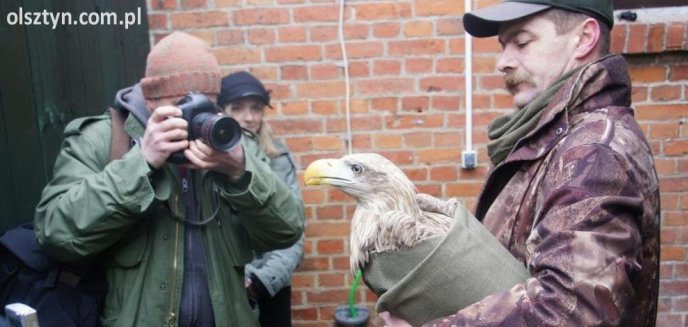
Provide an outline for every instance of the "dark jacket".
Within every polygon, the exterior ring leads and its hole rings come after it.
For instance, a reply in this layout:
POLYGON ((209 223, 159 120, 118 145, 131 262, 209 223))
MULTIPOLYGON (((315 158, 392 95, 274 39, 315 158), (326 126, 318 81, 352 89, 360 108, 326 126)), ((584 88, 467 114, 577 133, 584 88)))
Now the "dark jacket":
POLYGON ((650 148, 629 107, 631 103, 631 84, 625 60, 619 56, 608 56, 580 70, 556 93, 540 119, 537 128, 521 139, 505 160, 491 171, 477 205, 476 215, 508 250, 526 265, 532 277, 508 291, 491 295, 447 318, 446 324, 477 326, 653 326, 656 317, 659 272, 659 238, 660 216, 658 181, 650 148))

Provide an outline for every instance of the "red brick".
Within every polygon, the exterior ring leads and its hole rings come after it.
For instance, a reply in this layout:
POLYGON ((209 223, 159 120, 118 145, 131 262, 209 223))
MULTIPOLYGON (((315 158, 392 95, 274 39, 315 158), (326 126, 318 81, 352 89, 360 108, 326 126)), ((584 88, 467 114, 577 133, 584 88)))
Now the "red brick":
POLYGON ((344 141, 339 136, 333 135, 327 135, 319 137, 313 139, 313 144, 314 150, 335 150, 343 148, 344 141))
POLYGON ((678 64, 673 66, 672 65, 669 75, 670 75, 670 79, 671 81, 675 81, 688 80, 688 64, 678 64))
POLYGON ((338 21, 339 15, 339 7, 335 5, 329 5, 325 6, 310 6, 294 8, 293 11, 294 21, 298 23, 323 22, 331 22, 338 21))
POLYGON ((281 78, 284 80, 308 80, 308 70, 307 66, 303 65, 289 65, 287 66, 283 66, 280 68, 281 72, 281 78))
MULTIPOLYGON (((352 129, 358 132, 363 131, 373 131, 380 130, 382 123, 381 117, 376 116, 364 117, 358 116, 360 117, 351 117, 351 123, 352 129)), ((345 118, 327 118, 327 133, 333 133, 342 132, 346 131, 346 122, 345 118)))
POLYGON ((312 66, 311 66, 310 70, 311 74, 311 78, 314 80, 335 79, 341 77, 340 71, 342 71, 342 68, 338 67, 334 64, 317 64, 312 66))
MULTIPOLYGON (((376 42, 362 42, 350 43, 352 42, 346 44, 347 56, 349 59, 376 58, 382 56, 383 52, 383 47, 382 43, 376 42)), ((326 57, 329 59, 342 59, 342 54, 341 49, 339 44, 335 44, 333 45, 329 45, 325 47, 326 57)))
POLYGON ((663 105, 647 105, 637 106, 636 111, 636 119, 641 120, 649 120, 653 121, 658 120, 666 120, 675 122, 679 120, 683 117, 688 117, 688 106, 681 104, 667 104, 663 105))
MULTIPOLYGON (((404 138, 406 147, 413 148, 426 148, 432 145, 432 138, 430 132, 411 132, 409 133, 405 133, 404 138)), ((419 156, 423 157, 422 156, 422 152, 419 152, 419 156)))
MULTIPOLYGON (((660 257, 662 261, 682 261, 686 260, 686 250, 687 250, 685 246, 662 246, 660 249, 660 257)), ((688 291, 688 287, 686 290, 688 291)))
POLYGON ((270 25, 285 24, 289 23, 289 9, 241 9, 234 12, 233 18, 235 23, 240 26, 251 25, 270 25))
POLYGON ((322 58, 320 46, 316 45, 289 45, 291 46, 273 47, 265 49, 265 57, 266 61, 271 62, 300 61, 317 61, 322 58))
POLYGON ((661 51, 665 49, 665 34, 666 24, 654 24, 649 27, 647 45, 648 52, 657 52, 661 51))
POLYGON ((413 163, 414 159, 413 153, 410 151, 381 151, 377 152, 397 165, 401 166, 406 165, 413 163))
MULTIPOLYGON (((456 183, 446 184, 446 196, 449 197, 478 196, 482 188, 482 182, 462 182, 460 183, 456 183)), ((453 159, 457 161, 458 156, 453 159)))
POLYGON ((432 102, 431 108, 434 110, 457 110, 464 101, 463 97, 452 96, 454 95, 448 96, 436 95, 431 97, 432 99, 431 104, 432 102))
POLYGON ((462 39, 450 39, 449 42, 449 53, 452 54, 464 54, 465 52, 465 43, 464 39, 460 38, 462 39))
POLYGON ((376 60, 373 64, 373 74, 377 76, 384 75, 399 75, 401 71, 401 63, 396 60, 376 60))
POLYGON ((342 254, 344 251, 344 244, 342 240, 318 240, 317 243, 317 253, 326 255, 333 254, 342 254))
POLYGON ((306 257, 299 263, 299 271, 316 271, 329 270, 330 268, 329 261, 327 257, 306 257))
POLYGON ((307 188, 302 188, 301 192, 304 203, 313 204, 319 204, 323 202, 324 200, 324 192, 320 189, 307 188))
POLYGON ((462 15, 464 12, 464 8, 463 3, 459 1, 449 0, 414 0, 415 7, 415 11, 416 15, 421 16, 448 16, 462 15))
POLYGON ((220 64, 237 64, 256 63, 261 61, 259 50, 240 47, 225 47, 221 48, 215 48, 213 52, 217 58, 220 64))
POLYGON ((171 9, 175 9, 176 7, 176 0, 151 0, 150 2, 152 10, 171 9))
POLYGON ((423 150, 418 152, 418 160, 423 163, 430 165, 433 165, 439 163, 449 163, 456 162, 457 158, 460 158, 460 153, 459 149, 455 148, 451 148, 447 149, 441 149, 423 150))
POLYGON ((388 45, 388 51, 389 55, 405 56, 418 55, 436 55, 444 52, 445 48, 445 41, 442 39, 421 39, 417 40, 391 41, 388 45))
POLYGON ((647 25, 643 24, 634 24, 630 26, 628 41, 628 44, 626 50, 629 53, 640 53, 645 52, 646 48, 645 46, 645 42, 647 38, 647 25))
POLYGON ((336 27, 332 26, 316 26, 308 29, 308 33, 312 42, 324 42, 333 41, 337 39, 338 32, 336 27))
POLYGON ((306 226, 307 235, 317 235, 320 237, 325 237, 348 236, 349 234, 350 226, 348 221, 336 222, 331 221, 327 222, 311 222, 306 226))
POLYGON ((345 92, 345 85, 343 80, 337 80, 335 81, 323 81, 315 82, 301 83, 296 86, 296 95, 300 97, 313 98, 322 98, 342 96, 345 92))
POLYGON ((374 37, 381 38, 390 38, 398 36, 400 32, 401 28, 399 23, 393 22, 387 22, 383 23, 379 23, 372 26, 372 33, 374 37))
POLYGON ((401 99, 401 109, 405 111, 411 111, 420 113, 428 110, 429 104, 429 98, 426 96, 421 96, 419 97, 405 97, 401 99))
POLYGON ((274 131, 278 134, 285 134, 289 133, 291 135, 297 134, 314 133, 322 133, 324 130, 323 126, 323 122, 319 121, 315 121, 311 119, 284 119, 282 120, 272 120, 270 123, 274 131))
POLYGON ((302 308, 292 307, 292 319, 298 321, 300 320, 313 321, 317 320, 318 316, 317 312, 318 312, 317 308, 309 307, 311 308, 302 308))
POLYGON ((181 1, 182 5, 182 9, 194 9, 207 7, 207 0, 183 0, 181 1))
POLYGON ((449 73, 462 74, 464 71, 464 60, 461 58, 442 58, 437 60, 437 67, 436 69, 437 73, 449 73))
POLYGON ((445 166, 443 167, 435 167, 431 169, 430 176, 431 180, 439 182, 448 181, 455 181, 458 179, 458 175, 456 166, 445 166))
POLYGON ((433 23, 429 21, 412 21, 405 24, 403 29, 405 37, 431 37, 433 34, 433 23))
POLYGON ((683 211, 664 211, 662 218, 662 226, 688 226, 688 215, 685 215, 683 211))
POLYGON ((292 285, 293 289, 298 289, 311 288, 315 286, 315 277, 316 275, 297 272, 292 277, 292 285))
POLYGON ((663 85, 661 86, 651 87, 651 100, 657 102, 665 102, 675 100, 680 100, 682 95, 682 85, 663 85))
POLYGON ((502 49, 500 44, 496 38, 472 38, 473 50, 477 53, 496 53, 494 54, 500 53, 502 49))
POLYGON ((431 128, 437 128, 442 126, 444 122, 444 116, 441 114, 402 114, 404 115, 387 116, 385 119, 385 126, 389 129, 408 129, 431 128))
POLYGON ((171 17, 172 27, 174 29, 178 29, 199 28, 203 27, 226 26, 229 20, 227 13, 219 11, 206 11, 204 12, 185 12, 173 13, 171 17))
POLYGON ((435 132, 433 136, 434 142, 434 146, 436 147, 451 146, 455 146, 463 143, 463 132, 454 131, 450 132, 435 132))
POLYGON ((688 191, 688 177, 672 177, 670 178, 666 177, 660 180, 660 192, 684 192, 688 191))
POLYGON ((611 30, 611 38, 610 51, 613 53, 623 53, 626 47, 626 43, 628 32, 628 24, 618 24, 611 30))
POLYGON ((413 90, 413 80, 409 78, 378 78, 373 80, 362 80, 358 82, 357 88, 360 94, 381 94, 390 93, 397 94, 400 92, 408 92, 413 90))
POLYGON ((664 154, 668 156, 685 156, 688 152, 688 139, 681 139, 683 140, 678 140, 666 141, 664 144, 664 154))
POLYGON ((411 6, 407 3, 366 3, 362 4, 356 4, 354 7, 356 14, 356 20, 362 21, 369 20, 382 20, 404 18, 411 16, 411 6))
POLYGON ((357 24, 349 23, 344 26, 343 32, 344 34, 344 39, 348 41, 351 40, 357 40, 368 39, 369 34, 370 32, 370 28, 368 24, 357 24))
POLYGON ((323 287, 344 287, 348 285, 345 282, 345 275, 342 273, 321 273, 318 277, 318 286, 323 287))
POLYGON ((295 101, 293 102, 283 102, 281 108, 281 113, 285 115, 303 115, 308 113, 308 103, 305 101, 295 101))
POLYGON ((458 77, 453 77, 447 76, 445 77, 429 77, 421 79, 419 84, 421 89, 428 92, 445 91, 458 91, 464 89, 465 82, 464 78, 458 77))
POLYGON ((426 73, 431 71, 434 62, 430 59, 426 59, 408 58, 405 63, 405 70, 409 73, 426 73))
POLYGON ((392 112, 397 111, 398 107, 398 97, 385 97, 383 98, 373 98, 371 101, 371 109, 377 111, 388 111, 392 112))
POLYGON ((355 61, 349 63, 349 71, 350 77, 365 77, 370 76, 370 69, 368 64, 367 61, 363 61, 355 62, 355 61))
POLYGON ((157 14, 153 13, 149 13, 151 14, 148 14, 148 20, 149 28, 152 30, 163 30, 168 28, 167 24, 168 24, 167 14, 165 13, 157 14))
POLYGON ((262 28, 255 28, 257 29, 252 29, 247 32, 247 38, 250 44, 259 45, 274 44, 276 39, 276 34, 274 29, 262 28))
POLYGON ((659 65, 661 66, 654 66, 646 67, 648 66, 641 67, 637 67, 631 66, 630 71, 632 83, 649 83, 665 81, 667 78, 667 71, 666 67, 659 65))
POLYGON ((403 138, 401 135, 395 134, 390 135, 385 133, 381 134, 377 134, 373 135, 373 140, 375 148, 390 149, 398 149, 402 147, 403 143, 403 138))
POLYGON ((220 8, 227 7, 233 7, 238 8, 242 6, 243 6, 243 0, 214 0, 215 6, 220 8))
POLYGON ((428 176, 428 169, 426 168, 405 168, 403 170, 405 174, 411 181, 416 182, 426 181, 428 176))
POLYGON ((277 30, 278 38, 279 41, 285 43, 292 43, 305 42, 307 39, 307 32, 305 28, 299 26, 297 27, 282 27, 277 30))
POLYGON ((464 32, 463 25, 459 19, 451 18, 446 19, 440 19, 437 23, 438 25, 437 30, 437 34, 441 36, 454 36, 462 34, 464 32))
POLYGON ((236 29, 219 29, 215 31, 217 43, 220 45, 235 45, 244 43, 244 35, 243 31, 236 29))
POLYGON ((316 291, 306 292, 307 303, 311 305, 323 303, 346 303, 348 296, 348 288, 340 288, 342 289, 337 289, 322 291, 316 291))
POLYGON ((684 41, 685 31, 688 24, 684 23, 673 23, 668 26, 667 35, 667 39, 666 46, 667 50, 677 50, 683 48, 682 42, 684 41))
POLYGON ((330 115, 339 113, 339 109, 338 102, 336 101, 316 101, 311 104, 312 110, 313 113, 323 115, 330 115))

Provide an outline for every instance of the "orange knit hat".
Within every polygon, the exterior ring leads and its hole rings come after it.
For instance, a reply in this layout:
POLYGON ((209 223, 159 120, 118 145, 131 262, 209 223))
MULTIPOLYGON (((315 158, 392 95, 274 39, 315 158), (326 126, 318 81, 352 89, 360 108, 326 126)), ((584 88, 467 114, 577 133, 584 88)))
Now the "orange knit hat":
POLYGON ((199 38, 182 32, 174 32, 158 42, 151 50, 147 58, 145 77, 140 81, 144 97, 150 99, 185 95, 192 91, 209 94, 218 94, 220 90, 221 76, 219 65, 217 59, 212 53, 208 44, 199 38))

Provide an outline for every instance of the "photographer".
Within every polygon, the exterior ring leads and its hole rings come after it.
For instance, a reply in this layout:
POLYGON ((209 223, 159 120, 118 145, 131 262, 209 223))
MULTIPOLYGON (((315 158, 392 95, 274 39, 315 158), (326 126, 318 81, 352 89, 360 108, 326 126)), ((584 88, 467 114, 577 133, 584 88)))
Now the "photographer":
POLYGON ((96 259, 107 267, 108 293, 100 320, 104 326, 250 326, 258 324, 251 314, 244 286, 243 266, 251 261, 253 253, 289 247, 302 236, 304 219, 302 203, 270 169, 267 158, 253 140, 243 137, 240 144, 221 152, 199 138, 189 140, 190 127, 177 104, 191 91, 200 92, 214 101, 220 90, 220 69, 206 42, 187 34, 175 32, 161 40, 148 55, 145 77, 136 86, 118 91, 116 102, 129 113, 123 128, 134 144, 120 160, 109 161, 110 141, 115 124, 107 115, 77 119, 66 127, 63 145, 55 165, 53 180, 45 187, 35 217, 37 239, 42 247, 55 258, 65 262, 96 259), (169 162, 171 155, 179 155, 181 150, 185 163, 177 165, 169 162))

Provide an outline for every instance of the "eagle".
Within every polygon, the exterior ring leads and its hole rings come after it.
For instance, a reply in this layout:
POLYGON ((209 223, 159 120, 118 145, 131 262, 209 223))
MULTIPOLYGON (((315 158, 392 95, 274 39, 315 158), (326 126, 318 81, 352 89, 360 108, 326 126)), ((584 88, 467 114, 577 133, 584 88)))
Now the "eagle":
POLYGON ((370 253, 377 252, 395 251, 407 247, 412 247, 416 244, 431 237, 446 235, 451 228, 454 219, 444 214, 422 210, 416 200, 417 191, 414 185, 399 167, 386 158, 376 153, 355 153, 336 159, 322 159, 312 162, 307 168, 304 174, 305 185, 319 185, 326 184, 337 188, 356 199, 357 205, 351 221, 350 248, 350 265, 352 272, 363 268, 368 261, 370 253))

